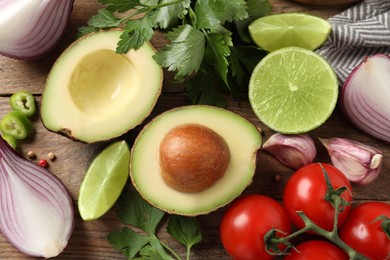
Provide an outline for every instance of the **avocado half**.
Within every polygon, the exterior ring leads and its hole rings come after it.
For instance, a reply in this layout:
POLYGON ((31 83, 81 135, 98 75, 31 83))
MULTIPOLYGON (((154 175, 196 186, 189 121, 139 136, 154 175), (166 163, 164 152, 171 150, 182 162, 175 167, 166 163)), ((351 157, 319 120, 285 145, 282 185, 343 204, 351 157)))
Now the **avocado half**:
POLYGON ((141 123, 151 112, 161 92, 163 76, 162 68, 154 61, 153 56, 156 52, 150 42, 146 43, 140 48, 136 50, 131 50, 126 54, 116 54, 116 48, 122 30, 106 30, 90 34, 79 39, 67 48, 57 60, 50 71, 43 91, 41 103, 41 118, 44 125, 48 130, 62 134, 74 139, 89 143, 108 140, 120 136, 141 123))
POLYGON ((251 184, 255 172, 257 153, 262 143, 262 138, 257 128, 243 117, 233 112, 223 109, 205 105, 190 105, 176 108, 163 113, 158 116, 145 126, 136 139, 132 149, 130 164, 130 177, 134 186, 145 200, 157 208, 172 214, 191 216, 206 214, 227 204, 241 194, 247 186, 251 184), (165 136, 174 129, 186 125, 199 125, 210 129, 217 134, 225 141, 230 153, 230 158, 227 166, 224 175, 211 186, 199 192, 186 192, 180 191, 167 184, 162 177, 162 169, 160 163, 160 146, 165 136))

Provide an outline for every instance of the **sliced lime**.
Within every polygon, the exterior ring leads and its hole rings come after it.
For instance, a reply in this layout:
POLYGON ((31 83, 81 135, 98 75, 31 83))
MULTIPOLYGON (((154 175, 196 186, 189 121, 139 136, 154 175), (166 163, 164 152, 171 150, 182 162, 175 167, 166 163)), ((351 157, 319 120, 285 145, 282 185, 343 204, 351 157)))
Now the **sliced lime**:
POLYGON ((311 15, 299 13, 284 13, 266 16, 257 19, 250 24, 248 28, 250 34, 255 44, 261 48, 268 51, 273 51, 285 47, 295 46, 313 50, 321 46, 328 37, 331 31, 331 25, 324 19, 311 15))
POLYGON ((252 108, 259 119, 270 128, 278 132, 289 134, 294 134, 307 132, 319 126, 325 122, 333 111, 337 102, 338 92, 338 83, 336 75, 330 65, 321 57, 312 51, 297 47, 286 47, 270 53, 258 63, 252 74, 249 85, 249 98, 252 108))
POLYGON ((89 167, 81 184, 78 200, 78 206, 80 214, 83 220, 93 220, 98 218, 105 214, 114 204, 118 198, 125 185, 129 175, 129 167, 130 153, 128 145, 125 141, 119 141, 110 145, 106 148, 94 159, 89 167))

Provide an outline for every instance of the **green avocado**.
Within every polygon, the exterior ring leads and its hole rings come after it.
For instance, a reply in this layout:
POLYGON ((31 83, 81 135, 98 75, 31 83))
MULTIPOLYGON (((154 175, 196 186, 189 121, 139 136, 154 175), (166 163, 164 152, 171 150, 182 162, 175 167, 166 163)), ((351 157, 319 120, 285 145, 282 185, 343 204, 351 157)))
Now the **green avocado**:
POLYGON ((105 30, 90 34, 79 39, 68 47, 57 60, 49 73, 42 96, 41 105, 41 116, 43 124, 48 130, 66 135, 71 138, 88 143, 110 140, 123 134, 141 123, 151 112, 161 92, 163 76, 162 68, 154 61, 153 55, 157 52, 149 42, 136 50, 131 50, 126 54, 116 54, 116 47, 121 35, 122 30, 105 30))
MULTIPOLYGON (((205 105, 191 105, 176 108, 162 113, 145 126, 136 139, 132 149, 130 163, 130 177, 134 186, 145 200, 154 206, 168 213, 189 216, 207 214, 229 203, 243 192, 247 186, 251 184, 255 173, 257 153, 261 146, 262 142, 261 134, 255 126, 243 117, 233 112, 223 109, 205 105), (188 172, 197 172, 198 168, 206 167, 214 163, 207 157, 224 157, 229 159, 223 175, 218 179, 199 191, 178 189, 164 178, 165 163, 161 154, 166 152, 162 147, 171 147, 167 154, 174 153, 171 160, 173 167, 186 165, 182 176, 184 185, 194 182, 193 176, 188 172), (215 138, 217 146, 221 138, 224 142, 220 149, 210 149, 212 141, 202 136, 219 136, 215 138), (186 131, 166 145, 165 139, 172 133, 180 132, 184 127, 192 130, 186 131), (208 129, 209 135, 193 129, 208 129), (226 152, 226 148, 230 155, 226 156, 218 154, 226 152), (192 162, 195 157, 200 158, 198 161, 192 162), (208 155, 209 150, 217 151, 208 155), (199 143, 198 147, 191 143, 199 143), (186 178, 186 174, 191 176, 186 178)), ((201 179, 207 179, 207 176, 197 175, 201 179)))

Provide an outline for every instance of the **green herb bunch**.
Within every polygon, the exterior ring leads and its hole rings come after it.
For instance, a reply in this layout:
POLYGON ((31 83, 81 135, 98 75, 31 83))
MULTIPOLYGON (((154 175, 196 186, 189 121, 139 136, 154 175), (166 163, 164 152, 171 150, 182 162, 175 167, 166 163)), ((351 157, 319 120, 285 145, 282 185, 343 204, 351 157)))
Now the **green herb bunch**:
POLYGON ((250 44, 251 40, 247 30, 248 24, 255 19, 265 15, 272 10, 268 0, 200 0, 195 1, 187 0, 98 0, 107 7, 99 10, 97 14, 91 17, 87 25, 79 29, 79 36, 102 29, 120 27, 124 29, 117 46, 116 52, 120 54, 139 48, 153 37, 155 29, 167 31, 165 35, 169 43, 154 56, 155 61, 166 69, 175 73, 175 81, 180 82, 187 81, 188 85, 187 91, 191 100, 194 104, 207 104, 225 107, 225 100, 222 93, 227 93, 236 97, 246 93, 249 77, 254 67, 265 54, 264 52, 250 44))
MULTIPOLYGON (((115 249, 121 252, 129 259, 146 259, 165 260, 182 259, 176 252, 161 240, 158 238, 157 234, 166 214, 162 211, 152 206, 144 200, 141 197, 137 192, 133 191, 125 190, 119 200, 120 211, 118 215, 122 222, 128 225, 120 230, 109 233, 108 238, 109 243, 113 245, 115 249)), ((201 241, 202 237, 198 223, 195 218, 173 215, 168 216, 167 231, 172 237, 186 247, 186 259, 190 259, 190 251, 193 246, 201 241)))

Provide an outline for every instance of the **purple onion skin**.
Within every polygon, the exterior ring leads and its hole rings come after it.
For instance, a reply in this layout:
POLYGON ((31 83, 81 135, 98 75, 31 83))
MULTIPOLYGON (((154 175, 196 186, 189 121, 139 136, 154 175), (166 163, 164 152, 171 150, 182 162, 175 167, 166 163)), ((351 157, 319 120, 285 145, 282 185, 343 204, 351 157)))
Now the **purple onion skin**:
POLYGON ((69 26, 69 22, 75 0, 46 0, 49 1, 55 1, 59 3, 67 1, 68 11, 64 13, 66 21, 63 25, 63 28, 61 28, 61 33, 57 35, 54 43, 52 43, 44 48, 42 48, 38 51, 29 52, 28 54, 22 54, 5 52, 0 50, 0 55, 10 58, 18 60, 30 61, 35 60, 42 58, 46 56, 54 50, 59 44, 63 38, 65 34, 66 30, 69 26))
MULTIPOLYGON (((18 165, 22 168, 29 168, 28 172, 23 172, 23 170, 16 176, 25 181, 29 182, 29 189, 34 190, 34 194, 43 199, 45 193, 51 197, 49 198, 45 197, 48 204, 56 203, 57 207, 55 211, 59 214, 63 213, 69 222, 67 222, 67 228, 63 237, 66 242, 58 254, 64 250, 73 231, 74 225, 74 207, 71 195, 60 179, 45 168, 38 165, 22 157, 5 141, 0 136, 0 160, 7 162, 0 162, 0 194, 9 196, 5 199, 0 200, 0 231, 9 243, 26 255, 37 257, 42 257, 49 258, 54 256, 48 256, 38 253, 34 253, 27 251, 25 247, 16 242, 14 237, 18 237, 18 235, 12 234, 11 238, 9 231, 10 226, 15 227, 15 224, 12 226, 11 223, 7 223, 7 219, 10 215, 9 211, 11 210, 11 214, 17 215, 19 212, 12 212, 16 208, 9 208, 3 200, 10 199, 14 202, 9 190, 8 189, 8 194, 5 194, 7 185, 9 189, 9 183, 6 183, 7 175, 5 171, 4 165, 13 165, 10 167, 17 167, 18 165), (37 176, 34 180, 33 171, 37 176), (56 186, 50 185, 46 186, 43 184, 50 184, 50 183, 56 186)), ((12 217, 11 222, 16 220, 12 217)), ((19 239, 23 234, 19 234, 19 239)), ((10 206, 18 207, 11 204, 10 206)), ((46 228, 50 228, 49 224, 46 228)))
MULTIPOLYGON (((362 111, 365 112, 371 112, 372 122, 362 122, 361 120, 362 118, 348 113, 346 106, 345 101, 349 85, 355 74, 361 67, 363 65, 371 58, 376 57, 382 57, 390 60, 390 55, 379 53, 372 56, 366 57, 361 63, 356 66, 348 76, 344 83, 340 92, 340 97, 339 97, 341 105, 341 110, 342 112, 350 123, 362 131, 372 136, 388 143, 390 143, 390 132, 386 130, 386 123, 390 125, 390 121, 386 121, 383 126, 383 122, 389 119, 380 114, 374 109, 371 107, 369 107, 370 111, 362 111), (380 126, 378 125, 379 131, 376 127, 375 124, 380 124, 380 126), (369 124, 370 123, 374 124, 371 127, 369 124)), ((365 118, 362 120, 371 120, 366 118, 365 118)), ((361 113, 358 115, 361 116, 361 113)))

